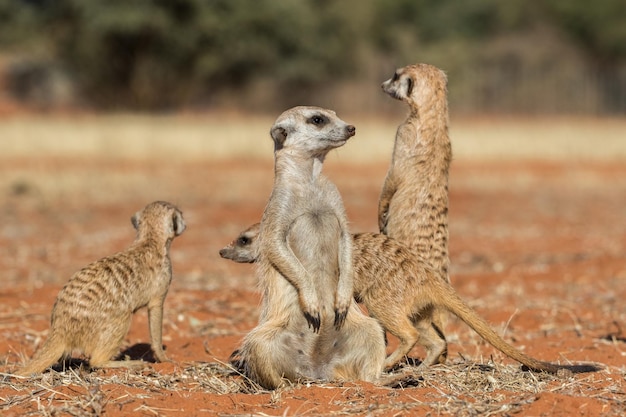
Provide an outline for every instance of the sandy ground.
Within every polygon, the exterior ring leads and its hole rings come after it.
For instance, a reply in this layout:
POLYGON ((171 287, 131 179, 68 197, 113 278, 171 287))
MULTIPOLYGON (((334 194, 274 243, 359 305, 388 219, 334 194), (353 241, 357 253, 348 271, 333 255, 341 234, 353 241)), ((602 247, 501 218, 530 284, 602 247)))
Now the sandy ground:
MULTIPOLYGON (((259 390, 228 370, 228 357, 245 334, 256 324, 259 302, 253 267, 222 260, 217 252, 243 228, 259 219, 270 191, 273 173, 271 161, 160 162, 38 157, 5 159, 0 165, 0 413, 4 416, 45 415, 143 416, 242 415, 432 415, 617 416, 626 414, 626 305, 626 165, 622 163, 498 162, 455 160, 451 174, 450 245, 453 284, 460 294, 510 342, 533 357, 563 363, 586 361, 604 363, 604 371, 564 378, 521 371, 519 365, 491 348, 458 319, 451 319, 446 330, 450 343, 449 363, 415 375, 415 385, 394 389, 361 382, 296 385, 272 392, 259 390), (58 369, 30 379, 11 378, 10 373, 26 361, 47 335, 51 308, 58 291, 71 274, 88 263, 126 247, 134 237, 129 217, 150 201, 166 199, 182 207, 189 228, 172 245, 174 279, 165 305, 164 344, 173 363, 148 363, 140 370, 108 370, 58 369)), ((386 163, 350 163, 344 158, 330 158, 325 171, 341 190, 354 231, 375 231, 377 197, 386 171, 386 163)), ((126 356, 149 358, 147 315, 142 309, 135 316, 124 347, 126 356)), ((410 356, 419 359, 424 353, 416 347, 410 356)))

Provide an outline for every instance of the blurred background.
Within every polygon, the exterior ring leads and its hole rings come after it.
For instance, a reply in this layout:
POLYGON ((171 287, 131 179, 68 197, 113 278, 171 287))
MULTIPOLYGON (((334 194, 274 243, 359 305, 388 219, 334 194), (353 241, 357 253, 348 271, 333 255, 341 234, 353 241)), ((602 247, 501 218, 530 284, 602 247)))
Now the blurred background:
POLYGON ((0 0, 0 114, 22 109, 47 112, 62 109, 116 112, 169 112, 185 110, 276 113, 296 104, 313 103, 350 113, 383 114, 399 108, 380 93, 379 84, 391 76, 395 68, 419 61, 442 67, 448 74, 452 115, 534 115, 538 114, 612 116, 626 114, 626 2, 622 0, 550 0, 536 1, 514 0, 369 0, 302 0, 298 1, 266 0, 0 0))

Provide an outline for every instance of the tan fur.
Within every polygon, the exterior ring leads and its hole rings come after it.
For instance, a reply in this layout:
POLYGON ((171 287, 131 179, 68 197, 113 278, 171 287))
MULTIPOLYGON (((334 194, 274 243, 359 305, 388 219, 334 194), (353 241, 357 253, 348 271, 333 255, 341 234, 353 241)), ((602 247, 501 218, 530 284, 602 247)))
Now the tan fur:
MULTIPOLYGON (((428 313, 435 307, 439 306, 453 313, 464 321, 482 337, 505 354, 533 370, 556 373, 562 369, 578 372, 588 372, 600 369, 592 365, 558 365, 539 361, 524 354, 510 345, 494 332, 485 320, 478 316, 450 285, 439 277, 439 273, 428 266, 404 244, 382 234, 366 233, 353 234, 353 250, 355 275, 354 282, 354 296, 366 306, 369 313, 379 321, 384 328, 399 339, 399 347, 385 360, 385 366, 390 367, 394 365, 406 355, 420 339, 424 338, 422 345, 441 339, 432 334, 435 330, 430 324, 428 313)), ((222 257, 240 262, 255 262, 258 250, 258 242, 259 224, 257 223, 242 232, 240 236, 219 252, 222 257)), ((424 367, 433 364, 436 358, 427 356, 419 367, 424 367)), ((436 347, 429 351, 439 351, 436 347)))
MULTIPOLYGON (((378 218, 380 231, 412 248, 434 269, 441 272, 440 276, 449 284, 448 227, 448 176, 452 153, 448 130, 447 79, 443 71, 429 64, 416 64, 397 69, 393 77, 382 84, 383 91, 396 99, 404 101, 409 107, 409 115, 397 130, 391 163, 384 183, 379 202, 378 218)), ((434 309, 430 314, 435 330, 436 340, 420 336, 420 342, 427 349, 431 346, 441 346, 440 352, 431 352, 438 355, 436 362, 441 363, 445 362, 447 350, 444 332, 445 312, 434 309)))
POLYGON ((89 357, 89 363, 92 368, 129 366, 140 365, 143 361, 113 361, 129 328, 132 314, 138 309, 144 307, 148 308, 151 345, 157 361, 168 361, 162 347, 162 327, 163 305, 172 277, 172 272, 169 251, 172 240, 183 232, 186 226, 180 210, 166 202, 153 202, 131 218, 137 233, 136 239, 127 250, 94 262, 73 275, 58 295, 52 311, 50 332, 47 339, 28 364, 17 372, 18 375, 28 375, 41 372, 61 359, 70 355, 73 350, 79 350, 89 357))
POLYGON ((356 130, 338 118, 333 111, 314 107, 295 107, 281 114, 270 131, 275 144, 275 174, 274 187, 261 221, 258 257, 258 278, 263 294, 259 324, 245 337, 237 354, 246 375, 266 388, 276 388, 288 380, 308 379, 319 380, 353 379, 376 380, 382 371, 385 354, 383 331, 376 321, 362 314, 353 299, 352 239, 347 229, 347 219, 341 198, 335 186, 321 174, 323 161, 328 151, 343 145, 356 130))

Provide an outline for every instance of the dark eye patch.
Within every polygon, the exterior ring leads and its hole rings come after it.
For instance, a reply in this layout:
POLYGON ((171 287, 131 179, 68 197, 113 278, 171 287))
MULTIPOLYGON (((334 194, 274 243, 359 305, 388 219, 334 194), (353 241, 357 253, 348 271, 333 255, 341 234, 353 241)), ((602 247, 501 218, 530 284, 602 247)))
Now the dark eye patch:
POLYGON ((249 238, 245 236, 242 236, 237 239, 237 244, 241 246, 245 246, 249 244, 250 243, 250 239, 249 238))
POLYGON ((327 118, 321 115, 314 115, 307 120, 307 123, 313 124, 317 126, 321 126, 327 123, 328 122, 327 118))
POLYGON ((396 72, 395 72, 392 78, 392 81, 397 81, 399 78, 399 74, 396 72))

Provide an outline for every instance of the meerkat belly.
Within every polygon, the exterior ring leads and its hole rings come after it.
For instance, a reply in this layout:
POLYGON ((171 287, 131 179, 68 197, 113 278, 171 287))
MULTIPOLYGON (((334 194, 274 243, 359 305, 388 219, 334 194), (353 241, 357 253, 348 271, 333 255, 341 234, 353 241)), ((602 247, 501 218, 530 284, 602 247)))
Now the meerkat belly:
POLYGON ((291 229, 288 240, 291 249, 307 271, 313 280, 324 309, 324 314, 334 314, 333 307, 339 271, 338 260, 339 242, 341 235, 341 229, 338 219, 331 210, 318 209, 306 213, 295 220, 291 229))
POLYGON ((300 306, 298 300, 298 294, 296 288, 288 281, 269 263, 264 262, 259 265, 260 269, 265 271, 262 276, 264 289, 262 308, 258 322, 263 323, 269 320, 273 321, 278 327, 292 327, 296 329, 308 326, 303 314, 291 314, 295 311, 300 311, 300 306))
POLYGON ((432 239, 433 228, 437 225, 433 224, 436 208, 428 195, 423 195, 420 189, 410 188, 406 188, 396 192, 391 200, 389 205, 387 225, 387 235, 404 242, 410 246, 414 243, 423 240, 432 239))

